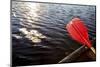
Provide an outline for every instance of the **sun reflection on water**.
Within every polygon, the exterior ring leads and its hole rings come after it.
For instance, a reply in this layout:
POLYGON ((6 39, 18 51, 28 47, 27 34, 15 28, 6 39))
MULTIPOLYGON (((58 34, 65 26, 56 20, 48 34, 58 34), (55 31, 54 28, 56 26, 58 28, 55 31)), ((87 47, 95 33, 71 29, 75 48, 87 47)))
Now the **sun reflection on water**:
POLYGON ((37 17, 38 15, 38 13, 36 12, 40 11, 40 4, 38 3, 27 3, 28 9, 29 7, 29 12, 28 12, 31 18, 32 17, 37 17))
POLYGON ((32 41, 34 43, 38 43, 42 41, 40 40, 46 38, 46 36, 45 36, 36 30, 29 30, 29 32, 26 28, 22 28, 18 30, 20 30, 20 32, 22 32, 25 36, 25 37, 32 41))
MULTIPOLYGON (((43 35, 43 34, 36 30, 31 29, 30 31, 27 27, 29 25, 33 27, 35 25, 31 24, 35 22, 31 20, 37 18, 39 13, 38 13, 41 9, 40 4, 38 3, 26 3, 28 4, 23 4, 26 6, 22 9, 23 13, 23 17, 26 18, 27 21, 26 21, 22 18, 19 20, 24 21, 24 22, 19 23, 23 26, 25 26, 23 28, 19 28, 19 31, 25 35, 25 38, 27 38, 33 42, 34 43, 38 43, 42 41, 41 39, 47 38, 47 37, 43 35)), ((22 6, 23 6, 23 5, 22 4, 22 6)))

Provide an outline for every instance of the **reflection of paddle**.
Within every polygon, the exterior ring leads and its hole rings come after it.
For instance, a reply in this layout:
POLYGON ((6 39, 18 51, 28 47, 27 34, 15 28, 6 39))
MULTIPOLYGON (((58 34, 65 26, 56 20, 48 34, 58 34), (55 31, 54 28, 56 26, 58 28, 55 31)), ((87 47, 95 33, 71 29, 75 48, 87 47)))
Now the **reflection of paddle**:
MULTIPOLYGON (((85 46, 86 46, 92 50, 94 54, 96 53, 94 48, 93 48, 91 43, 89 39, 88 32, 88 31, 85 25, 84 26, 84 22, 78 18, 76 18, 72 19, 67 25, 66 28, 68 32, 72 38, 80 43, 85 46)), ((64 59, 59 62, 60 63, 65 62, 66 59, 69 59, 65 57, 64 59)), ((79 51, 79 50, 78 49, 78 51, 79 51)), ((67 55, 67 57, 68 57, 68 56, 67 55)))

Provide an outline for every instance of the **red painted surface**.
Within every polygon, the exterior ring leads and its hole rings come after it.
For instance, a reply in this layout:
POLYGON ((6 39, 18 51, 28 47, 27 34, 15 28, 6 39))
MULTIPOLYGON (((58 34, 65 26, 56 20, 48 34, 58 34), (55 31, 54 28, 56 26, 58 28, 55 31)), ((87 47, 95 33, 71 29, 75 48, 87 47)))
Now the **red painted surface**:
POLYGON ((83 44, 84 45, 88 46, 90 48, 92 46, 90 40, 89 41, 88 31, 87 27, 84 25, 84 21, 83 21, 79 18, 75 18, 71 20, 66 26, 66 28, 71 37, 75 40, 83 44))

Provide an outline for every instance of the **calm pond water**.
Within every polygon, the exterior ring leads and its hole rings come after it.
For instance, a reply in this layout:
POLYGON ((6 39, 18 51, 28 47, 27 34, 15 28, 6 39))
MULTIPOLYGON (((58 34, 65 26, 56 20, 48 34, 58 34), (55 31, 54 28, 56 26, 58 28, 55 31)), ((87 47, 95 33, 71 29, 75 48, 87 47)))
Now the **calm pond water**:
MULTIPOLYGON (((76 5, 58 4, 44 3, 26 2, 16 1, 12 1, 12 6, 11 11, 12 9, 11 16, 11 23, 12 37, 12 41, 13 63, 15 65, 21 65, 38 64, 47 64, 56 63, 62 58, 67 55, 68 55, 75 50, 81 46, 81 45, 72 39, 67 32, 65 28, 66 25, 72 18, 77 17, 81 18, 85 23, 89 30, 89 35, 91 40, 95 39, 96 35, 96 21, 95 6, 88 6, 76 5), (66 51, 66 55, 65 53, 66 51)), ((94 45, 95 47, 95 44, 94 45)))

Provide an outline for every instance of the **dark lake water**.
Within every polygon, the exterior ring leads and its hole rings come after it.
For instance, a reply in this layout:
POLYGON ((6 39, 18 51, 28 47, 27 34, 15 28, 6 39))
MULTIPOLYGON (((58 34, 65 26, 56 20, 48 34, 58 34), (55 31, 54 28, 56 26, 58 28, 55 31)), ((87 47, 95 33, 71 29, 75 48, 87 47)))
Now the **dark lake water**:
MULTIPOLYGON (((72 39, 67 32, 65 28, 66 25, 72 18, 77 17, 82 19, 85 23, 89 30, 89 35, 91 40, 95 39, 96 35, 96 21, 95 6, 88 6, 76 5, 58 4, 44 3, 26 2, 22 2, 12 1, 12 6, 11 11, 12 9, 11 16, 11 21, 12 37, 12 41, 13 63, 15 65, 21 65, 38 64, 47 64, 56 63, 62 58, 67 55, 68 55, 75 50, 81 46, 81 45, 72 39), (66 51, 66 55, 65 53, 66 51)), ((94 45, 95 47, 95 44, 94 45)))

